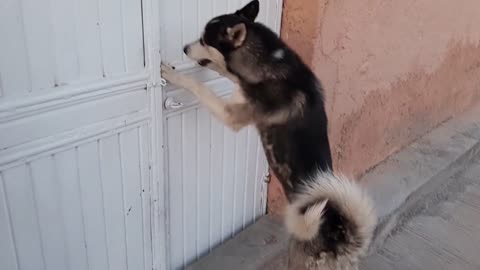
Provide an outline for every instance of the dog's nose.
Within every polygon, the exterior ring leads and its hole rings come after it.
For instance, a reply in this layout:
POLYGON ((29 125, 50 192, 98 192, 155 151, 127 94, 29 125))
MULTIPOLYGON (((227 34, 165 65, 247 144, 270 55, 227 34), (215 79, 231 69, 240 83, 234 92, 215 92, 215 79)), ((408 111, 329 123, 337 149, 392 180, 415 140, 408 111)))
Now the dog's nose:
POLYGON ((187 44, 185 47, 184 45, 183 51, 186 55, 187 53, 188 55, 189 47, 187 44))

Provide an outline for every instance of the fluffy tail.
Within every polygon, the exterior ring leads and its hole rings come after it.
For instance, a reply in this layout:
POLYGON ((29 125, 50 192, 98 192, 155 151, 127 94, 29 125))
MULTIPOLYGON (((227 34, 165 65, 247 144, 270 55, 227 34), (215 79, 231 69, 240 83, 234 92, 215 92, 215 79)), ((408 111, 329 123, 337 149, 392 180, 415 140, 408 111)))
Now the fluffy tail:
POLYGON ((302 190, 291 202, 287 207, 285 218, 287 229, 298 242, 305 243, 305 250, 309 251, 313 257, 322 256, 333 253, 333 257, 344 256, 355 260, 366 254, 371 240, 376 223, 376 217, 371 199, 358 184, 344 177, 335 175, 331 173, 321 173, 315 179, 307 182, 302 190))

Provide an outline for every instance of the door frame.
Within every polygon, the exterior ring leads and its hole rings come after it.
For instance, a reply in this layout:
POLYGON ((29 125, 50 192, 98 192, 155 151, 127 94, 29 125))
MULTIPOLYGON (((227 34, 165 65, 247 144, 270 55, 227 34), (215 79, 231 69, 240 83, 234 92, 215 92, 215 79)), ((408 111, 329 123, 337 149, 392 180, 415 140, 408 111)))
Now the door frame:
POLYGON ((151 130, 151 156, 151 160, 149 165, 150 171, 150 178, 151 188, 150 192, 151 208, 151 226, 152 248, 152 269, 157 270, 166 270, 168 266, 167 253, 167 232, 166 227, 168 215, 166 204, 166 184, 164 171, 164 149, 163 96, 163 87, 165 83, 161 76, 160 63, 161 65, 160 44, 160 0, 142 0, 142 8, 145 64, 145 68, 149 76, 147 87, 150 96, 151 130))

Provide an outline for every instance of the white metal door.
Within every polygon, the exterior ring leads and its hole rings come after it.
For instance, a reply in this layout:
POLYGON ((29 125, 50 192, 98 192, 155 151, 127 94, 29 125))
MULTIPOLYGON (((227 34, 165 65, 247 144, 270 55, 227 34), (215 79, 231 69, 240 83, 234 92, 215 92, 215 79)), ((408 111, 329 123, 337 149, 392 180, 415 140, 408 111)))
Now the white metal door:
MULTIPOLYGON (((151 193, 157 202, 156 194, 161 194, 161 185, 151 179, 159 179, 161 154, 155 144, 161 137, 155 116, 162 113, 155 102, 161 103, 161 97, 153 91, 159 73, 158 38, 151 19, 158 20, 158 3, 148 0, 95 0, 1 0, 0 6, 0 270, 91 270, 152 269, 152 250, 161 249, 161 242, 160 226, 151 226, 151 193)), ((163 222, 158 211, 155 224, 163 222)), ((161 261, 154 264, 162 268, 161 261)))
MULTIPOLYGON (((168 220, 167 256, 169 267, 175 269, 182 267, 203 255, 220 243, 227 239, 265 213, 266 199, 266 185, 264 181, 267 171, 267 164, 255 129, 251 127, 235 134, 212 117, 209 112, 199 105, 193 95, 181 89, 168 86, 164 94, 170 101, 182 105, 175 108, 168 107, 164 113, 164 143, 166 147, 165 165, 168 220)), ((163 61, 176 66, 176 69, 202 80, 220 95, 228 95, 232 89, 232 84, 214 73, 198 67, 187 59, 182 52, 183 45, 198 38, 206 22, 214 16, 228 12, 232 12, 246 4, 249 0, 236 1, 232 0, 160 0, 161 52, 163 61)), ((261 4, 259 20, 278 32, 280 25, 282 0, 262 0, 261 4)))

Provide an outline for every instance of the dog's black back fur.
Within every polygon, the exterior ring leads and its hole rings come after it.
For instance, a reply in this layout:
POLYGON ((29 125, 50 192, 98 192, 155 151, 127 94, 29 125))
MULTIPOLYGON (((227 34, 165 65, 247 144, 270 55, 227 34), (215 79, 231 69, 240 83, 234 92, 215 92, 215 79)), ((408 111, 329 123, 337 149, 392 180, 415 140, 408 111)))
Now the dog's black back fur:
POLYGON ((301 106, 302 113, 288 118, 282 123, 277 123, 266 126, 257 124, 271 168, 282 184, 289 199, 294 195, 307 179, 311 179, 319 171, 327 171, 332 169, 332 161, 327 128, 328 126, 324 103, 322 86, 313 73, 295 52, 288 47, 275 33, 260 23, 254 23, 240 16, 230 15, 224 15, 216 18, 220 22, 206 26, 204 38, 207 43, 221 51, 226 60, 228 70, 240 79, 241 88, 249 102, 253 104, 258 113, 265 115, 272 114, 284 110, 297 110, 293 101, 299 95, 304 96, 304 102, 301 106), (239 23, 246 23, 247 30, 246 46, 249 46, 245 61, 253 61, 250 65, 255 66, 255 72, 262 73, 261 80, 252 82, 234 67, 230 65, 233 52, 237 49, 213 35, 218 35, 222 28, 231 27, 239 23), (273 58, 272 54, 279 50, 283 51, 281 59, 273 58), (273 146, 272 151, 267 150, 269 145, 273 146))
MULTIPOLYGON (((327 171, 332 169, 332 163, 327 126, 327 119, 320 85, 312 74, 300 67, 292 73, 292 79, 290 76, 278 82, 271 82, 254 85, 246 85, 242 86, 248 96, 257 101, 266 114, 279 110, 279 106, 289 106, 297 91, 303 92, 306 102, 301 116, 289 118, 285 123, 274 124, 269 126, 258 126, 271 168, 282 183, 288 197, 298 192, 298 188, 302 187, 308 179, 312 179, 320 171, 327 171), (268 145, 273 145, 270 152, 268 145)), ((303 65, 297 57, 298 66, 303 65)))

